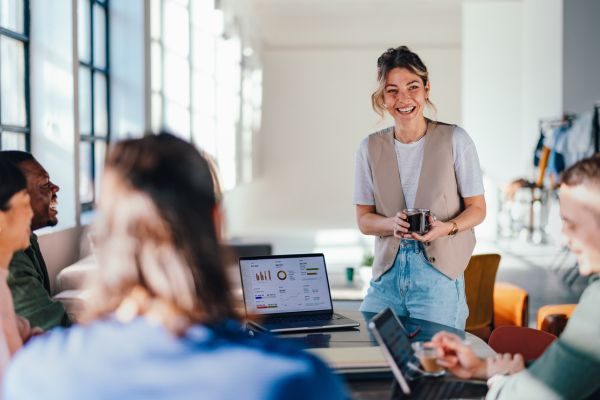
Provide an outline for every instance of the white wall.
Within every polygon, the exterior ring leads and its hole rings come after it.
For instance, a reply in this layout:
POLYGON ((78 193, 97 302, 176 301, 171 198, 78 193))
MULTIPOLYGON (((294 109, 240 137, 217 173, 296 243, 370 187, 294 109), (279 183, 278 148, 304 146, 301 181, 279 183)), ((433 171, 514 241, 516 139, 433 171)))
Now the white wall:
POLYGON ((522 64, 523 72, 523 113, 522 117, 523 147, 529 151, 529 158, 526 162, 531 163, 532 155, 532 150, 537 142, 540 119, 557 118, 562 115, 563 107, 563 0, 528 0, 523 3, 523 15, 521 20, 523 28, 522 64))
MULTIPOLYGON (((76 80, 78 65, 75 22, 77 0, 30 0, 31 18, 30 64, 31 68, 31 114, 32 152, 49 173, 53 181, 62 188, 58 194, 59 208, 59 224, 53 228, 46 228, 37 232, 40 236, 40 244, 52 281, 57 271, 79 259, 84 228, 79 220, 78 191, 76 169, 78 165, 79 134, 77 120, 77 91, 76 80)), ((129 0, 125 2, 111 2, 111 97, 112 127, 115 139, 127 133, 141 134, 144 128, 144 97, 143 82, 144 78, 143 49, 143 0, 129 0)))
POLYGON ((468 2, 463 5, 463 120, 466 129, 474 139, 478 150, 483 171, 496 182, 506 182, 515 177, 522 175, 530 149, 526 149, 521 146, 522 93, 522 56, 521 52, 522 32, 521 25, 522 3, 513 1, 493 1, 482 3, 468 2))
POLYGON ((59 0, 50 2, 43 0, 31 0, 30 68, 32 152, 37 159, 48 171, 53 181, 62 188, 59 194, 59 206, 60 224, 57 229, 71 227, 76 224, 75 157, 74 86, 73 77, 73 34, 71 21, 72 9, 72 0, 59 0))
POLYGON ((54 228, 43 230, 40 243, 51 278, 55 276, 61 266, 68 265, 77 259, 79 254, 79 229, 77 225, 78 205, 75 168, 76 162, 76 140, 73 72, 75 68, 73 50, 73 33, 71 19, 73 12, 73 0, 58 0, 50 2, 42 0, 32 0, 30 3, 31 15, 30 68, 32 153, 46 169, 54 182, 61 188, 58 194, 59 206, 59 225, 54 228))
POLYGON ((362 254, 362 247, 370 247, 369 238, 361 235, 356 226, 352 196, 354 173, 354 158, 359 142, 371 132, 390 125, 389 121, 382 122, 371 108, 370 96, 376 85, 376 59, 388 48, 405 44, 418 53, 430 70, 432 86, 432 99, 438 110, 436 117, 443 121, 461 123, 461 89, 460 8, 449 2, 432 7, 423 3, 399 4, 388 2, 377 4, 359 1, 345 2, 342 8, 339 2, 322 2, 316 7, 297 2, 255 1, 269 6, 255 10, 259 20, 256 26, 262 35, 262 48, 264 75, 262 129, 256 141, 258 158, 256 179, 225 194, 229 236, 267 241, 273 244, 275 252, 325 251, 330 263, 358 263, 362 254))
POLYGON ((501 0, 484 2, 465 2, 463 7, 463 117, 466 129, 473 137, 477 146, 483 171, 486 176, 486 198, 488 205, 488 215, 485 222, 477 229, 481 237, 494 237, 495 231, 499 192, 504 185, 517 178, 534 179, 533 152, 539 133, 538 123, 540 119, 559 117, 562 112, 562 0, 501 0))

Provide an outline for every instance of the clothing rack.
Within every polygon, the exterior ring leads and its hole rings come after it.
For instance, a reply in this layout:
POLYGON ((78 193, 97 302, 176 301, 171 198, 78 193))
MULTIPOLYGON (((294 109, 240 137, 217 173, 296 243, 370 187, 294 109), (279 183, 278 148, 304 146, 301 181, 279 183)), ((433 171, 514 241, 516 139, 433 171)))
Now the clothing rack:
MULTIPOLYGON (((576 114, 565 114, 560 118, 555 118, 539 119, 539 126, 540 130, 547 128, 557 128, 566 125, 570 125, 575 118, 576 118, 576 114)), ((599 104, 600 107, 600 103, 599 104)))

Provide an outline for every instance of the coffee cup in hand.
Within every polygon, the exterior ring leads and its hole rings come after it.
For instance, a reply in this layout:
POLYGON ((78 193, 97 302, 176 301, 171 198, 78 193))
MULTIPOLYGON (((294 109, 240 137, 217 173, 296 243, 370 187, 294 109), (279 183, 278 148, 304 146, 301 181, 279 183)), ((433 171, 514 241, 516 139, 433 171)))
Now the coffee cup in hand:
POLYGON ((422 235, 428 232, 430 228, 430 223, 429 218, 431 215, 430 209, 414 208, 409 209, 405 209, 402 211, 406 216, 406 221, 411 225, 407 228, 409 233, 416 233, 422 235))
POLYGON ((415 342, 411 344, 415 354, 415 355, 419 360, 424 371, 430 373, 438 373, 444 370, 437 362, 437 359, 439 355, 439 349, 435 345, 431 343, 421 342, 415 342))

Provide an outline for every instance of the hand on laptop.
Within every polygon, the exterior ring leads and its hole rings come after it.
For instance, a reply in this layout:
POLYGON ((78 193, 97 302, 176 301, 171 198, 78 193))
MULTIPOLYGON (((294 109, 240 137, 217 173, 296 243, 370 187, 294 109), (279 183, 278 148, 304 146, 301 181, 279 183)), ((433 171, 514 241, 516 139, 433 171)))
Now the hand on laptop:
POLYGON ((439 346, 444 354, 438 360, 438 364, 446 368, 452 373, 458 377, 468 379, 468 378, 485 379, 498 374, 510 374, 518 372, 524 369, 524 362, 523 358, 520 354, 512 355, 507 353, 484 359, 478 358, 468 344, 465 344, 459 336, 446 332, 440 332, 432 338, 432 342, 439 346))

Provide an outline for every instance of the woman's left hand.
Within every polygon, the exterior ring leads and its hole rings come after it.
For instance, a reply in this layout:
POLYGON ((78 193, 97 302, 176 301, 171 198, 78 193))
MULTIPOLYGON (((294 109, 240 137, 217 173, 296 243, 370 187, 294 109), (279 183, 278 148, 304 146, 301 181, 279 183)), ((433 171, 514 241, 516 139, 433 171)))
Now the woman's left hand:
POLYGON ((448 235, 453 227, 453 223, 443 222, 438 220, 432 216, 429 216, 430 228, 426 234, 422 235, 413 232, 409 235, 414 239, 423 242, 429 242, 434 240, 448 235))

